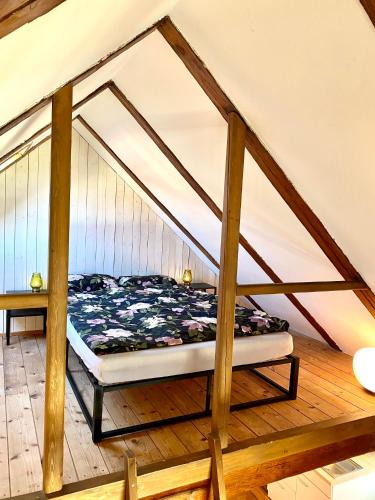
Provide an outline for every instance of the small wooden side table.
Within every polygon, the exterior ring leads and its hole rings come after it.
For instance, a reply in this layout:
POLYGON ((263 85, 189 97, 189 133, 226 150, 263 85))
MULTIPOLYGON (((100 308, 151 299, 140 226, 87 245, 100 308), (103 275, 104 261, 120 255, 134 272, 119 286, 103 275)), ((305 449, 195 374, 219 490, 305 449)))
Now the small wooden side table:
MULTIPOLYGON (((48 308, 25 308, 21 309, 8 309, 6 312, 6 344, 9 345, 10 343, 10 326, 11 318, 42 316, 43 318, 43 332, 45 336, 46 333, 47 309, 48 308)), ((7 290, 6 293, 19 293, 26 294, 37 293, 30 290, 7 290)))
POLYGON ((197 290, 201 290, 206 291, 210 289, 211 289, 214 291, 214 295, 218 294, 217 293, 217 287, 208 283, 202 282, 195 282, 197 283, 192 283, 188 286, 192 289, 197 290))

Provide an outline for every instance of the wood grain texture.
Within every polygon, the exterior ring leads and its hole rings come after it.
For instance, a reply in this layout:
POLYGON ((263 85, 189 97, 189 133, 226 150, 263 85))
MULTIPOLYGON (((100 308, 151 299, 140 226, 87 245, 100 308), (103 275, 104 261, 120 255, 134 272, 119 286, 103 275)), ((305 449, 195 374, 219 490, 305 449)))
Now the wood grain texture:
POLYGON ((137 466, 136 459, 132 451, 125 451, 124 463, 125 485, 125 500, 138 500, 137 487, 137 466))
MULTIPOLYGON (((247 125, 246 142, 246 148, 271 183, 321 249, 345 280, 364 281, 358 272, 324 226, 317 216, 303 199, 276 161, 267 150, 251 128, 247 125)), ((226 121, 231 112, 239 112, 235 106, 218 84, 203 62, 193 50, 187 41, 173 23, 169 17, 165 17, 159 22, 158 29, 166 41, 178 56, 226 121)), ((371 314, 375 317, 375 295, 367 286, 368 290, 358 290, 354 292, 371 314)))
MULTIPOLYGON (((340 460, 375 450, 375 435, 373 431, 375 420, 375 410, 366 413, 360 412, 349 416, 287 430, 233 444, 223 455, 223 460, 228 498, 239 498, 254 488, 340 460)), ((140 468, 138 478, 138 498, 146 498, 177 491, 189 490, 199 485, 209 488, 210 468, 210 459, 206 451, 157 465, 144 471, 140 468)), ((124 494, 124 480, 57 497, 59 498, 78 499, 97 499, 102 498, 121 499, 124 494)))
POLYGON ((224 472, 222 450, 220 439, 219 435, 210 433, 208 437, 208 441, 211 458, 211 476, 210 493, 210 497, 212 496, 214 500, 226 500, 227 497, 224 476, 224 472))
POLYGON ((42 292, 33 294, 0 294, 0 309, 14 309, 31 308, 48 307, 48 293, 43 291, 42 292))
POLYGON ((236 296, 236 289, 239 242, 239 235, 241 208, 244 156, 245 148, 244 144, 246 127, 241 118, 235 113, 229 114, 228 129, 227 152, 224 190, 224 196, 223 217, 221 235, 221 246, 217 317, 217 325, 215 355, 215 365, 212 408, 212 433, 219 436, 222 446, 226 446, 228 441, 227 424, 229 417, 229 411, 231 394, 232 366, 236 296))
MULTIPOLYGON (((352 357, 337 352, 320 342, 305 337, 294 337, 295 352, 301 359, 301 374, 297 400, 277 403, 263 408, 243 410, 231 414, 228 429, 231 444, 236 442, 286 429, 323 421, 375 408, 375 396, 365 392, 352 374, 352 357)), ((68 383, 66 389, 64 477, 64 492, 73 492, 76 480, 107 481, 106 475, 116 472, 118 481, 123 479, 123 458, 125 449, 131 449, 141 467, 191 453, 207 450, 207 438, 210 431, 210 418, 205 418, 170 426, 164 429, 104 442, 97 446, 92 443, 90 432, 68 383)), ((15 492, 20 486, 19 478, 26 475, 29 479, 22 482, 22 494, 41 488, 41 469, 38 454, 42 455, 43 443, 43 412, 45 337, 25 334, 17 336, 9 347, 4 346, 4 361, 5 385, 1 381, 1 356, 0 361, 0 399, 3 392, 5 400, 4 412, 10 409, 9 417, 15 414, 9 406, 28 389, 32 414, 24 415, 35 425, 39 451, 33 455, 33 461, 28 459, 29 453, 22 454, 22 458, 14 459, 9 448, 7 454, 8 435, 5 420, 0 445, 0 461, 12 465, 12 476, 6 481, 0 481, 0 497, 8 497, 7 488, 11 487, 15 492)), ((205 381, 201 379, 191 379, 186 381, 172 382, 158 386, 106 394, 103 425, 105 430, 153 418, 155 411, 167 416, 196 411, 204 404, 205 381)), ((232 402, 236 403, 257 397, 266 397, 276 394, 275 390, 246 371, 233 373, 232 402)), ((75 363, 73 367, 87 404, 92 403, 92 389, 79 364, 75 363)), ((285 387, 287 383, 288 370, 267 368, 261 371, 285 387)), ((12 437, 11 450, 22 449, 23 434, 27 428, 30 436, 35 432, 28 425, 19 427, 20 433, 12 437)))
POLYGON ((44 437, 43 471, 43 480, 44 490, 48 493, 60 490, 62 486, 63 467, 64 421, 65 378, 67 302, 69 250, 70 202, 71 158, 72 104, 72 85, 70 84, 57 92, 53 97, 52 110, 51 176, 50 199, 49 260, 48 274, 49 284, 49 304, 47 322, 48 335, 47 340, 44 437))
POLYGON ((375 0, 359 0, 366 12, 371 21, 375 28, 375 0))
POLYGON ((5 5, 1 6, 0 13, 0 39, 27 23, 31 22, 36 19, 45 14, 66 0, 31 0, 27 1, 23 0, 9 2, 9 0, 5 2, 5 5))
POLYGON ((365 283, 356 281, 327 281, 325 282, 304 282, 264 284, 242 284, 237 286, 237 295, 256 295, 273 294, 296 293, 303 293, 322 292, 337 291, 358 290, 367 289, 367 285, 365 283))
MULTIPOLYGON (((190 186, 221 222, 224 215, 221 210, 185 167, 173 152, 167 145, 143 116, 118 87, 114 82, 109 82, 109 89, 133 117, 142 128, 148 135, 190 186)), ((266 262, 240 232, 239 240, 241 245, 249 255, 274 283, 282 283, 282 280, 270 266, 266 262)), ((288 293, 286 296, 290 301, 306 319, 320 334, 331 346, 338 350, 339 348, 319 322, 314 318, 294 295, 288 293)), ((258 304, 251 303, 261 310, 258 304)), ((249 301, 253 300, 250 296, 249 301)))

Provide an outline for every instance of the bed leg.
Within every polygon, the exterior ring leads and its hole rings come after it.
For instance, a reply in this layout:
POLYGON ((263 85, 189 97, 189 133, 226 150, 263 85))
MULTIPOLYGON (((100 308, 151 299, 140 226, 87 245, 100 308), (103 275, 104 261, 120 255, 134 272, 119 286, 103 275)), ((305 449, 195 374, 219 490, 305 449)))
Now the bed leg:
POLYGON ((94 388, 93 415, 92 424, 92 439, 94 443, 99 443, 102 439, 102 423, 103 401, 104 393, 103 386, 95 383, 94 388))
POLYGON ((298 384, 299 370, 299 365, 300 361, 298 357, 293 356, 291 359, 290 379, 289 388, 289 398, 294 401, 297 397, 298 384))
POLYGON ((211 373, 207 375, 206 391, 205 406, 205 410, 208 414, 210 412, 211 400, 212 380, 212 375, 211 373))

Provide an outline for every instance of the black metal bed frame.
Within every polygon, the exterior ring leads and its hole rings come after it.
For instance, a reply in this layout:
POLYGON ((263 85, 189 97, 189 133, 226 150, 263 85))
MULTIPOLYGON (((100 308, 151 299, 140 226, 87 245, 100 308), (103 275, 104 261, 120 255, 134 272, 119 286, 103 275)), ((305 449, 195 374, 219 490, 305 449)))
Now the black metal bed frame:
MULTIPOLYGON (((153 428, 198 418, 210 416, 212 412, 211 407, 211 399, 212 381, 214 370, 210 370, 191 373, 114 384, 102 385, 89 371, 79 356, 72 350, 83 368, 94 390, 93 407, 92 416, 83 398, 79 388, 69 368, 69 341, 67 341, 67 351, 66 374, 84 416, 91 430, 93 443, 97 443, 106 439, 147 430, 153 428), (104 394, 113 391, 172 381, 184 380, 199 377, 207 377, 204 409, 197 412, 146 422, 102 432, 102 418, 104 394)), ((239 403, 231 405, 230 410, 234 411, 287 400, 294 400, 297 396, 299 365, 299 357, 288 355, 283 358, 257 363, 233 367, 233 371, 249 370, 257 376, 275 388, 279 390, 281 394, 267 398, 239 403), (257 370, 257 368, 268 367, 290 363, 290 370, 289 387, 285 388, 257 370)))

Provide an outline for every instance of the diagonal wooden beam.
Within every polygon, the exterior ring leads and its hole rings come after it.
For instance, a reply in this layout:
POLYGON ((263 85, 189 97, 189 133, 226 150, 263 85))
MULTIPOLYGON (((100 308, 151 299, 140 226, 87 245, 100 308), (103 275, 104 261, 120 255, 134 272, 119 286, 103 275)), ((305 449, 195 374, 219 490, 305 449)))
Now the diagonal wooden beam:
POLYGON ((103 139, 87 122, 80 114, 76 118, 90 133, 112 157, 140 188, 165 214, 185 235, 212 263, 212 264, 218 268, 220 267, 218 262, 214 258, 192 234, 184 227, 168 209, 165 205, 163 205, 155 195, 151 191, 118 156, 103 139))
MULTIPOLYGON (((108 88, 127 110, 176 169, 190 186, 221 222, 224 215, 221 210, 185 167, 178 158, 157 133, 150 124, 117 86, 114 82, 110 82, 108 88)), ((340 349, 328 333, 308 311, 294 295, 288 293, 286 296, 297 309, 305 318, 320 334, 329 345, 338 350, 340 349)), ((240 232, 240 244, 256 263, 267 275, 274 283, 282 283, 282 280, 251 245, 244 236, 240 232)), ((259 305, 249 296, 249 300, 259 309, 259 305)))
MULTIPOLYGON (((13 148, 1 157, 0 158, 0 165, 26 146, 28 144, 36 139, 50 128, 51 128, 51 122, 37 131, 27 139, 13 148)), ((81 107, 94 98, 109 87, 110 83, 111 82, 107 81, 78 102, 72 108, 73 112, 78 110, 81 107)))
POLYGON ((10 2, 6 2, 3 0, 0 5, 0 39, 27 23, 29 23, 52 10, 66 0, 14 0, 10 2))
MULTIPOLYGON (((276 161, 267 150, 251 128, 247 125, 246 147, 263 172, 286 203, 344 279, 352 281, 364 281, 360 274, 354 267, 319 219, 309 206, 303 199, 276 161)), ((169 17, 164 17, 157 26, 159 31, 166 41, 178 56, 226 121, 231 112, 239 113, 236 107, 218 84, 205 65, 173 23, 169 17)), ((368 286, 368 290, 358 290, 354 292, 375 319, 375 296, 368 286)))
POLYGON ((375 0, 360 0, 361 3, 363 7, 371 21, 375 28, 375 0))
MULTIPOLYGON (((95 64, 76 76, 67 83, 71 83, 74 86, 78 84, 87 78, 114 59, 116 58, 142 40, 156 29, 159 22, 157 22, 136 36, 128 42, 107 55, 101 59, 95 64)), ((55 90, 53 92, 43 98, 35 104, 17 116, 1 126, 0 127, 0 136, 2 135, 50 103, 55 90)))

